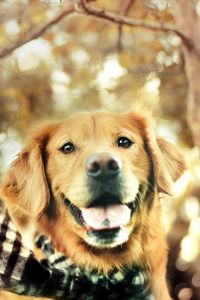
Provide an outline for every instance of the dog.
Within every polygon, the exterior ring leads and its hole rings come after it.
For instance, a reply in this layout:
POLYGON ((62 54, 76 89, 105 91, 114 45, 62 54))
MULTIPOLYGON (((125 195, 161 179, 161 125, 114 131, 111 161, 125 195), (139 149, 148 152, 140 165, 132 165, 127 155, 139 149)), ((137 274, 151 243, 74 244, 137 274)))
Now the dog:
MULTIPOLYGON (((141 286, 140 292, 134 294, 134 289, 129 289, 128 283, 119 289, 119 296, 109 297, 110 290, 105 288, 104 299, 143 299, 170 300, 166 277, 166 269, 168 249, 162 223, 160 199, 160 193, 171 195, 173 183, 179 178, 185 169, 185 165, 183 157, 175 147, 165 139, 155 136, 152 119, 149 115, 138 111, 118 114, 98 111, 96 112, 83 112, 73 116, 64 121, 45 124, 35 131, 6 174, 1 185, 1 196, 4 201, 12 219, 23 235, 24 229, 30 225, 34 225, 37 230, 50 237, 55 248, 71 259, 74 265, 84 271, 93 272, 101 277, 109 278, 110 274, 115 270, 116 280, 133 270, 139 275, 144 274, 141 286), (148 287, 146 295, 141 296, 142 290, 148 287)), ((94 296, 88 299, 103 299, 94 296)), ((118 288, 115 284, 113 291, 118 288)), ((82 297, 75 299, 86 299, 82 297)))

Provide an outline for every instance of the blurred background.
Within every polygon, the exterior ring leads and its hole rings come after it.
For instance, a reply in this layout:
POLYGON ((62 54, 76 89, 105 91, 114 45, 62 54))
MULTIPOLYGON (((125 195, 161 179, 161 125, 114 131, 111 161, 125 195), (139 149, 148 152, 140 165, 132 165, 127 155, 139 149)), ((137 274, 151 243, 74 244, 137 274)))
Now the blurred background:
MULTIPOLYGON (((174 298, 182 300, 200 300, 200 168, 198 148, 194 144, 187 120, 188 85, 184 68, 184 59, 181 48, 181 38, 171 31, 148 30, 142 27, 128 27, 94 18, 83 13, 69 12, 61 14, 72 5, 70 1, 41 0, 0 0, 0 151, 0 177, 23 146, 28 128, 35 124, 38 120, 46 119, 50 120, 64 118, 77 111, 99 109, 118 112, 130 110, 138 103, 143 107, 151 110, 157 121, 157 133, 169 139, 181 148, 187 159, 188 169, 174 187, 175 198, 163 199, 164 222, 169 242, 169 278, 174 298)), ((142 20, 164 24, 174 24, 171 9, 170 1, 161 0, 115 1, 100 0, 91 2, 91 6, 127 16, 136 20, 142 20)), ((197 14, 200 14, 200 3, 196 1, 197 14)))

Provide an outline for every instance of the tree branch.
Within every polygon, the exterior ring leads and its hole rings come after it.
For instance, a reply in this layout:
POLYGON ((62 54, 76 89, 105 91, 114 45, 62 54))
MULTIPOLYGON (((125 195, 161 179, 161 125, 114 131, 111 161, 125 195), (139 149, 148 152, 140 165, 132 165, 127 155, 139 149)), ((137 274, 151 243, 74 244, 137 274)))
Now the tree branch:
POLYGON ((28 42, 39 37, 43 34, 50 28, 54 25, 56 24, 60 21, 66 16, 74 12, 74 8, 73 4, 71 4, 60 12, 60 13, 46 23, 36 28, 34 28, 25 33, 26 34, 22 37, 21 37, 16 41, 12 44, 0 50, 0 59, 4 58, 10 54, 16 49, 28 42))
MULTIPOLYGON (((132 27, 141 27, 149 30, 158 31, 173 32, 179 36, 182 40, 184 44, 188 49, 192 49, 193 45, 192 40, 185 35, 179 30, 174 26, 170 24, 161 24, 153 22, 149 22, 138 19, 134 19, 123 15, 118 15, 112 12, 90 7, 88 3, 96 0, 73 0, 71 4, 64 9, 57 15, 46 23, 36 28, 32 28, 17 40, 11 44, 0 50, 0 59, 4 58, 10 54, 16 49, 30 41, 39 37, 47 31, 47 30, 60 21, 66 16, 76 11, 78 13, 90 15, 96 18, 102 19, 118 24, 119 28, 123 25, 126 25, 132 27)), ((129 1, 126 10, 129 11, 129 5, 131 5, 133 1, 129 1)))
POLYGON ((173 32, 180 37, 187 48, 193 48, 193 44, 192 41, 174 26, 170 24, 164 23, 166 24, 160 24, 155 22, 145 21, 139 19, 135 19, 121 15, 118 15, 112 12, 103 10, 102 9, 92 8, 92 7, 88 5, 87 0, 74 0, 74 5, 75 11, 89 15, 99 19, 102 19, 118 24, 126 25, 132 27, 141 27, 150 30, 156 31, 173 32))
MULTIPOLYGON (((122 15, 127 16, 129 11, 131 7, 135 1, 136 0, 127 0, 125 3, 123 0, 122 4, 122 8, 121 11, 122 15)), ((123 46, 122 45, 123 27, 123 26, 124 25, 120 24, 118 26, 118 34, 117 49, 120 51, 122 51, 123 46)))

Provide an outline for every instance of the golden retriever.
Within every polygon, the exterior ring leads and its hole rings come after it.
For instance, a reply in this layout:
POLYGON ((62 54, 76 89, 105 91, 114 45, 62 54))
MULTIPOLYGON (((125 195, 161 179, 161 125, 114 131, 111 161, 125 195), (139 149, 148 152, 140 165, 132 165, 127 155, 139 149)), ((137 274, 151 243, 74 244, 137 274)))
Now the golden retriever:
POLYGON ((114 269, 132 268, 137 267, 147 272, 151 292, 156 300, 170 300, 166 279, 167 247, 161 217, 161 211, 159 193, 170 194, 172 185, 182 173, 185 167, 183 157, 172 144, 161 138, 156 138, 151 118, 141 112, 134 112, 118 114, 99 112, 80 113, 64 121, 43 125, 31 136, 30 140, 14 162, 4 179, 1 188, 1 195, 6 204, 12 218, 22 233, 25 226, 24 219, 35 226, 41 232, 51 237, 54 247, 66 255, 81 269, 94 270, 106 276, 114 269))

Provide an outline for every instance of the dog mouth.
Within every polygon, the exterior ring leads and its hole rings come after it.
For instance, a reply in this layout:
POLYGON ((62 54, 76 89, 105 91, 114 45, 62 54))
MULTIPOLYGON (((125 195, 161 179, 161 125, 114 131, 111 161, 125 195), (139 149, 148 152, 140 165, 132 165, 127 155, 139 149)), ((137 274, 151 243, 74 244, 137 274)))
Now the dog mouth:
POLYGON ((105 230, 110 230, 118 228, 122 228, 120 227, 125 226, 130 222, 131 212, 131 210, 127 205, 123 204, 114 204, 110 205, 101 207, 91 207, 82 209, 82 213, 83 219, 84 220, 87 231, 96 230, 94 231, 105 230))
POLYGON ((135 203, 136 201, 131 202, 126 204, 122 204, 122 203, 118 197, 112 194, 107 193, 102 195, 93 201, 91 206, 83 208, 79 208, 73 204, 67 199, 65 199, 65 203, 69 210, 72 215, 77 223, 86 229, 87 234, 90 235, 92 232, 98 235, 102 234, 104 236, 110 236, 112 232, 116 232, 119 229, 127 225, 130 221, 133 213, 136 207, 135 203))

